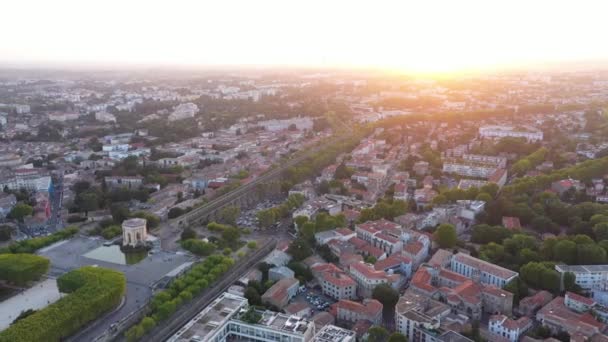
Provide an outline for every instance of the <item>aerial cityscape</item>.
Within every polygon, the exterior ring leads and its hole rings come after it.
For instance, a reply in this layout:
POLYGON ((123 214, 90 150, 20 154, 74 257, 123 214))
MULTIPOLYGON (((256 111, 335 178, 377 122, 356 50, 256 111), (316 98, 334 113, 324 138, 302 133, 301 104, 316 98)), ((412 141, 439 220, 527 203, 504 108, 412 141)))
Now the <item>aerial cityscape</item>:
MULTIPOLYGON (((413 22, 427 22, 433 9, 425 4, 352 4, 352 15, 336 19, 336 27, 302 29, 302 24, 314 26, 315 10, 327 9, 318 19, 340 12, 339 4, 253 3, 208 4, 186 1, 179 10, 163 1, 126 2, 115 18, 106 17, 123 3, 78 4, 63 0, 52 4, 29 0, 6 6, 9 14, 0 29, 12 35, 0 48, 0 342, 108 341, 195 342, 519 342, 608 342, 608 52, 598 29, 582 40, 563 32, 560 20, 589 13, 589 21, 573 20, 573 33, 595 28, 603 14, 601 5, 543 2, 556 16, 540 20, 549 33, 540 40, 533 18, 542 8, 517 2, 498 13, 500 3, 457 6, 445 3, 445 9, 481 25, 480 12, 497 20, 476 37, 470 37, 470 24, 457 25, 451 33, 433 28, 411 40, 408 48, 394 46, 398 28, 373 41, 394 23, 397 8, 419 15, 413 22), (57 17, 35 14, 41 22, 13 34, 9 27, 30 5, 57 17), (525 7, 518 29, 505 33, 500 23, 525 7), (376 27, 365 31, 354 20, 386 14, 376 27), (73 20, 84 28, 69 37, 62 33, 66 20, 73 20), (259 34, 274 25, 273 16, 286 29, 272 37, 259 34), (227 19, 243 21, 225 29, 213 25, 227 19), (165 33, 148 25, 167 17, 165 33), (81 20, 97 6, 99 11, 88 23, 81 20), (491 37, 486 50, 470 47, 491 37), (260 27, 255 26, 245 11, 258 18, 260 27), (140 33, 141 41, 125 46, 140 33), (359 37, 367 52, 360 55, 359 37), (108 27, 96 25, 102 16, 108 27)), ((449 31, 453 18, 440 27, 449 31)))

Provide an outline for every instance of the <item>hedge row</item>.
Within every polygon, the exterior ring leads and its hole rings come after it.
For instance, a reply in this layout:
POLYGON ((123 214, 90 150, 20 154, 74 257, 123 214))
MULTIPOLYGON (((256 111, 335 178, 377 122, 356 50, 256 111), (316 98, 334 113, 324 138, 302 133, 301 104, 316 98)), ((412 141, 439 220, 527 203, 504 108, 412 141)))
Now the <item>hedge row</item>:
POLYGON ((148 316, 144 317, 140 323, 133 326, 125 333, 128 341, 137 341, 146 333, 150 331, 158 323, 168 318, 182 305, 189 301, 214 282, 234 264, 233 259, 219 255, 213 255, 194 266, 182 276, 172 281, 168 288, 156 294, 152 299, 150 303, 151 311, 148 316))
POLYGON ((48 270, 51 262, 46 258, 31 254, 0 254, 0 280, 4 280, 17 285, 23 285, 30 281, 39 280, 48 270))
POLYGON ((73 334, 85 325, 118 305, 126 290, 126 277, 120 272, 98 267, 86 266, 63 275, 56 281, 61 292, 70 293, 56 302, 37 312, 19 321, 0 333, 0 342, 20 342, 43 341, 48 342, 59 341, 73 334))
POLYGON ((66 239, 70 238, 78 232, 78 228, 71 226, 45 237, 38 237, 20 241, 15 242, 6 247, 0 249, 0 254, 13 253, 33 253, 39 249, 50 245, 56 242, 66 239))

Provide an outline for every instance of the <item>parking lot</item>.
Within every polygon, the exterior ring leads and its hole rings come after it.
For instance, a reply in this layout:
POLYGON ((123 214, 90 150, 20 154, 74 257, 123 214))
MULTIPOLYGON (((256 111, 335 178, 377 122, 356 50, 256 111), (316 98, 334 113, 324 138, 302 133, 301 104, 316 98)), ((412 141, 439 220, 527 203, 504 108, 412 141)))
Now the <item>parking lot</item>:
POLYGON ((311 307, 313 316, 316 312, 324 311, 328 311, 331 304, 335 303, 335 300, 327 296, 323 295, 319 289, 315 289, 302 286, 302 291, 294 298, 294 302, 305 302, 311 307))
POLYGON ((268 209, 281 203, 280 201, 272 201, 268 200, 257 204, 255 208, 243 211, 241 213, 237 219, 237 224, 239 227, 248 228, 254 230, 259 230, 259 225, 258 220, 256 216, 257 212, 262 211, 260 210, 268 209))

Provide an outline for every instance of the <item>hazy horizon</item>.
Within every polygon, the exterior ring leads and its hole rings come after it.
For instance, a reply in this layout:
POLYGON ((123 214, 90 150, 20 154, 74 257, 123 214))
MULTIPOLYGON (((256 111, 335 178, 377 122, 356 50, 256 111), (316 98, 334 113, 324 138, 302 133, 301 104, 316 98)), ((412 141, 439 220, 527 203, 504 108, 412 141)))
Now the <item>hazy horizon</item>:
POLYGON ((0 30, 6 34, 0 47, 0 67, 101 68, 167 68, 171 69, 288 68, 382 70, 403 73, 435 73, 476 72, 498 70, 580 68, 606 67, 608 63, 608 47, 603 43, 603 17, 608 7, 608 3, 585 1, 479 1, 374 2, 370 1, 294 2, 274 1, 256 2, 237 0, 210 3, 194 1, 167 2, 163 1, 60 1, 24 0, 4 5, 5 19, 0 22, 0 30))

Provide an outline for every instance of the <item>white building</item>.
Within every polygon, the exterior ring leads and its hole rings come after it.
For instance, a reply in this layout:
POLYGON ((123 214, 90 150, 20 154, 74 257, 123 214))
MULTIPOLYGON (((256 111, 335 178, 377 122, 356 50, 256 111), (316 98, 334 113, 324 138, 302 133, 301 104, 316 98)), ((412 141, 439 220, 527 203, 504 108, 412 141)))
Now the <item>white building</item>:
POLYGON ((228 293, 224 293, 204 309, 175 333, 167 342, 222 342, 240 340, 265 342, 270 341, 305 342, 312 340, 315 333, 315 327, 314 322, 298 317, 270 311, 255 311, 255 315, 251 315, 246 319, 246 315, 250 313, 247 299, 228 293), (260 319, 256 322, 252 321, 252 316, 260 319))
POLYGON ((50 121, 54 121, 63 122, 67 121, 76 120, 80 117, 80 113, 65 113, 62 112, 58 113, 52 113, 48 114, 48 117, 50 121))
POLYGON ((564 273, 569 272, 575 274, 575 283, 583 289, 588 291, 596 289, 597 290, 608 290, 608 265, 565 265, 556 265, 555 268, 561 275, 563 281, 564 273))
POLYGON ((500 138, 509 137, 524 138, 529 141, 536 141, 543 140, 543 132, 539 131, 533 131, 517 130, 513 127, 509 126, 503 126, 494 125, 490 126, 483 126, 479 128, 479 135, 483 138, 500 138))
POLYGON ((452 257, 451 264, 451 270, 457 273, 473 279, 477 278, 484 284, 489 285, 493 285, 497 287, 502 288, 509 282, 518 276, 518 273, 471 256, 463 253, 457 253, 452 257))
POLYGON ((26 114, 30 112, 30 106, 28 105, 15 104, 14 107, 17 114, 26 114))
POLYGON ((106 111, 95 112, 95 118, 97 121, 104 122, 112 122, 116 123, 117 119, 116 118, 113 114, 105 112, 106 111))
POLYGON ((200 111, 197 105, 193 103, 184 103, 177 106, 172 114, 169 115, 168 120, 173 121, 181 120, 194 117, 200 111))
POLYGON ((517 342, 522 335, 528 330, 532 327, 532 320, 525 316, 520 318, 516 320, 511 319, 504 315, 495 315, 490 318, 488 326, 490 333, 501 337, 507 339, 511 342, 517 342))

